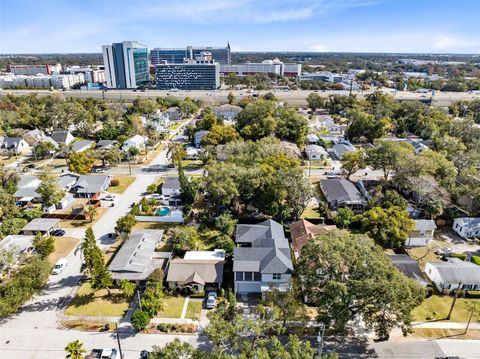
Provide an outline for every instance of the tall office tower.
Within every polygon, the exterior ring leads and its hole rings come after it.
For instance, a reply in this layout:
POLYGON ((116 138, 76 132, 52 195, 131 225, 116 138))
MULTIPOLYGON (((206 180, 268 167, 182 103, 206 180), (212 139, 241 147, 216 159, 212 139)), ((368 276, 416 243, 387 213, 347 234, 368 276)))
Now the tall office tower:
POLYGON ((107 84, 107 88, 115 88, 122 89, 135 88, 147 85, 149 81, 149 71, 148 50, 146 46, 134 41, 126 41, 119 43, 114 43, 111 45, 104 45, 102 46, 107 84))
POLYGON ((229 42, 226 47, 196 47, 188 46, 185 48, 156 48, 150 51, 150 59, 153 66, 166 63, 171 64, 181 64, 187 61, 195 59, 205 52, 210 52, 215 62, 222 64, 230 64, 231 60, 231 52, 229 42))
POLYGON ((181 64, 159 64, 155 66, 155 73, 157 89, 164 90, 178 89, 183 90, 213 90, 220 87, 220 77, 219 64, 214 62, 210 53, 204 52, 199 55, 195 60, 190 60, 181 64))

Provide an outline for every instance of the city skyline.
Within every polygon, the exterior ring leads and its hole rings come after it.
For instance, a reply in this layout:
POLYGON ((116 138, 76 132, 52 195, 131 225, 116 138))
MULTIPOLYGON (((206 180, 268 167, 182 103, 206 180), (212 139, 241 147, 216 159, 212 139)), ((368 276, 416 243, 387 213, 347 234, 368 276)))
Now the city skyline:
POLYGON ((183 47, 187 45, 218 46, 230 42, 233 52, 243 51, 356 52, 432 53, 456 53, 475 54, 480 53, 480 29, 476 21, 480 8, 480 3, 472 0, 449 1, 414 0, 347 0, 342 2, 327 0, 285 0, 275 1, 251 0, 235 1, 225 0, 201 2, 187 0, 180 3, 168 0, 134 2, 105 0, 101 2, 88 0, 82 2, 51 0, 39 2, 30 0, 0 0, 0 53, 61 53, 100 52, 102 44, 128 40, 136 40, 152 49, 156 47, 168 48, 183 47))

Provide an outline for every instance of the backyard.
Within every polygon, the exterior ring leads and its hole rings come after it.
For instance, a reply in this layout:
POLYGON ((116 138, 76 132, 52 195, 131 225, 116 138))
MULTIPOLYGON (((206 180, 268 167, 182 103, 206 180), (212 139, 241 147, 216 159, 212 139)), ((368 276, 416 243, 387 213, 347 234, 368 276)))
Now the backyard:
POLYGON ((83 284, 64 312, 65 315, 80 316, 95 316, 118 317, 122 317, 128 309, 129 305, 129 301, 124 296, 119 289, 110 289, 111 295, 105 289, 97 291, 94 291, 91 287, 89 282, 83 284))

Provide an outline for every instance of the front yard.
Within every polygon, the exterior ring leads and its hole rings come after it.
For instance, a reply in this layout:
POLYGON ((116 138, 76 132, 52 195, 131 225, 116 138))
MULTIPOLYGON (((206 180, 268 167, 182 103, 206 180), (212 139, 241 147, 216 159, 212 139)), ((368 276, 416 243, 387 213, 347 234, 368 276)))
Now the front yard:
POLYGON ((108 190, 108 192, 113 193, 120 194, 124 192, 135 180, 135 178, 137 177, 124 174, 116 174, 113 178, 112 182, 113 181, 117 180, 119 181, 119 185, 115 186, 111 185, 108 190))
MULTIPOLYGON (((181 318, 182 312, 184 305, 185 301, 185 297, 181 296, 176 297, 168 295, 163 299, 163 309, 157 314, 156 318, 181 318)), ((194 299, 190 298, 188 304, 187 310, 186 311, 185 318, 195 320, 199 320, 202 308, 203 299, 194 299)))
MULTIPOLYGON (((429 298, 426 298, 423 303, 412 311, 413 316, 415 321, 423 322, 428 321, 436 321, 446 319, 454 297, 441 295, 433 295, 429 298)), ((477 322, 480 318, 480 299, 474 299, 458 298, 455 305, 451 318, 451 322, 467 322, 471 312, 470 307, 476 303, 476 309, 471 322, 477 322)))
POLYGON ((59 224, 60 228, 76 228, 83 227, 92 226, 101 218, 104 213, 108 211, 108 208, 101 207, 97 207, 97 214, 93 220, 93 222, 92 223, 89 219, 88 214, 86 215, 88 219, 84 220, 61 220, 59 224))
POLYGON ((64 312, 65 315, 80 316, 95 316, 118 317, 122 317, 128 309, 129 305, 129 301, 124 296, 119 289, 110 289, 111 295, 108 294, 107 290, 94 291, 91 287, 89 282, 83 284, 64 312))
POLYGON ((49 255, 48 260, 51 265, 55 264, 58 260, 67 256, 76 246, 80 241, 80 239, 72 237, 54 237, 55 241, 55 251, 49 255))

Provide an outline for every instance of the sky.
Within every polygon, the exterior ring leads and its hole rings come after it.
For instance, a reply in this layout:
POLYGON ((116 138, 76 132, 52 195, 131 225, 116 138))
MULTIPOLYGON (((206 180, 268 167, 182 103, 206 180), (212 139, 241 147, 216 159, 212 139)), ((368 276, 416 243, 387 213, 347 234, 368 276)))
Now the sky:
POLYGON ((135 40, 150 47, 223 46, 229 41, 233 51, 307 51, 330 52, 388 52, 411 53, 469 53, 480 54, 480 0, 132 0, 0 0, 0 53, 60 53, 101 52, 101 45, 127 40, 135 40))

